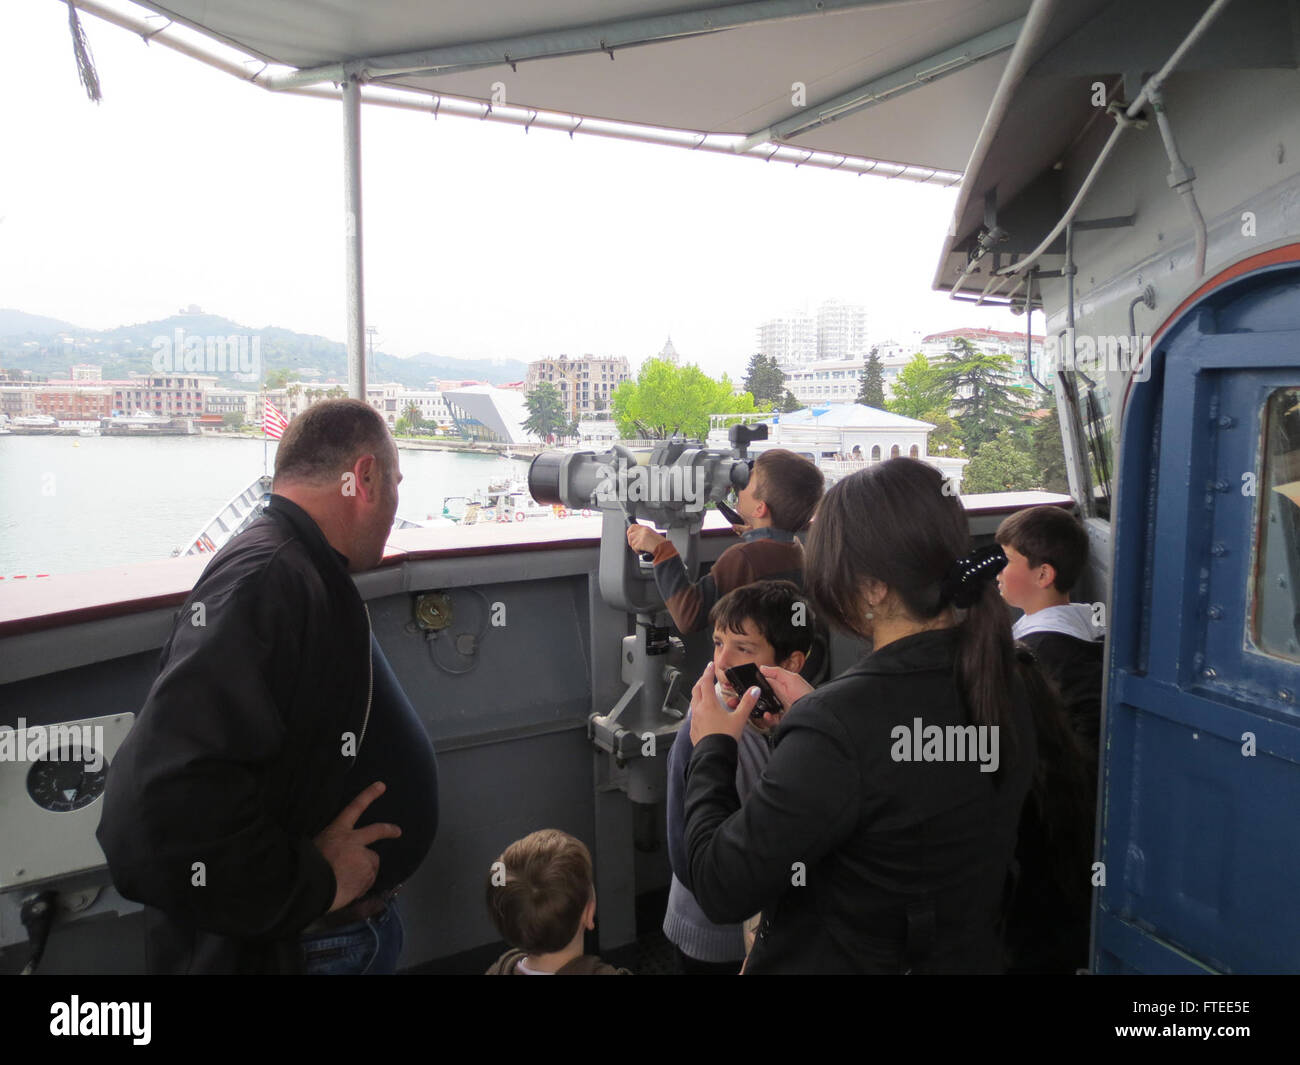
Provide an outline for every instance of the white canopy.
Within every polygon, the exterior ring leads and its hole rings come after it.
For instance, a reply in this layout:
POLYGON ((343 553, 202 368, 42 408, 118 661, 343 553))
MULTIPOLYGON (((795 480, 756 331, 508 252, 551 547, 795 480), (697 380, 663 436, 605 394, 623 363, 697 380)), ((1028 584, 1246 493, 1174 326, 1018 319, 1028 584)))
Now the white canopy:
MULTIPOLYGON (((765 156, 777 145, 938 170, 932 179, 950 185, 964 167, 1028 8, 1028 0, 758 0, 746 4, 654 0, 489 0, 473 3, 421 0, 141 0, 141 5, 270 64, 294 67, 298 73, 263 72, 255 79, 271 88, 323 84, 355 74, 361 81, 446 97, 736 139, 742 148, 765 156)), ((931 175, 884 170, 886 174, 924 180, 931 175)), ((100 5, 75 1, 90 12, 100 5)))

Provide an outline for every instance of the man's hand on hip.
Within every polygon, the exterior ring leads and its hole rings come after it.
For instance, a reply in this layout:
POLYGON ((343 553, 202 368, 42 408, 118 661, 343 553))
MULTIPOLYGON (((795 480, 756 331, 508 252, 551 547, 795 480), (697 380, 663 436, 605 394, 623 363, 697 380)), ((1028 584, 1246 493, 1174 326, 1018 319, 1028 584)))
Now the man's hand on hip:
POLYGON ((371 887, 377 876, 381 859, 368 845, 380 839, 401 837, 400 827, 390 823, 376 823, 357 829, 355 823, 373 801, 387 789, 383 782, 376 782, 361 792, 313 841, 334 872, 337 888, 329 913, 340 909, 361 896, 371 887))

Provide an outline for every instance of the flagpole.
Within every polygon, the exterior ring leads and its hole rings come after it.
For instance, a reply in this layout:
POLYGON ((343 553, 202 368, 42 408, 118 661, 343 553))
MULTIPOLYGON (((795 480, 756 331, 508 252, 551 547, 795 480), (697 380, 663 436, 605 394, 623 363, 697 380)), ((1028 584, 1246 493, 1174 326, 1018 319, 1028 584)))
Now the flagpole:
POLYGON ((262 403, 263 411, 262 424, 264 447, 264 471, 263 475, 267 476, 268 464, 266 422, 266 411, 267 395, 265 387, 265 382, 263 382, 262 395, 263 405, 262 403))

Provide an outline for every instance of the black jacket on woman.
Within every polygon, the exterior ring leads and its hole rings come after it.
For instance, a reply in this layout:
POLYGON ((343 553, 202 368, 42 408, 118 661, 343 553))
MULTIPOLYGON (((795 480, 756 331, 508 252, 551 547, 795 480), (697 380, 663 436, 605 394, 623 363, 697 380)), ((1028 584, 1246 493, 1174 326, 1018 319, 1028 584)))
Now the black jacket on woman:
POLYGON ((1021 680, 1014 678, 1012 728, 1005 724, 998 735, 999 771, 982 773, 979 761, 896 761, 898 726, 966 726, 972 722, 955 680, 958 629, 925 631, 890 643, 795 704, 776 732, 774 756, 742 809, 734 788, 736 745, 731 736, 710 735, 695 747, 689 769, 686 809, 691 888, 711 921, 737 921, 761 909, 764 916, 746 973, 997 972, 1002 968, 1000 930, 1018 825, 1036 761, 1033 719, 1021 680))

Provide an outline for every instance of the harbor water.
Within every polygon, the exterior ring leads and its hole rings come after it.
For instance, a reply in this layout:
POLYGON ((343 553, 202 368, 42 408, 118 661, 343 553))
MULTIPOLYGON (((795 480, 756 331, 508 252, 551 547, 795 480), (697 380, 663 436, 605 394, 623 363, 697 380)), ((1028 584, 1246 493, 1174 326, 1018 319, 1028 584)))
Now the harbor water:
MULTIPOLYGON (((0 577, 78 572, 169 557, 174 549, 188 542, 225 503, 263 471, 263 442, 258 439, 187 436, 151 438, 5 435, 0 438, 0 577)), ((401 449, 400 516, 413 520, 441 516, 444 496, 468 494, 507 474, 525 475, 528 461, 460 452, 401 449)), ((275 441, 265 447, 273 468, 275 441)))

